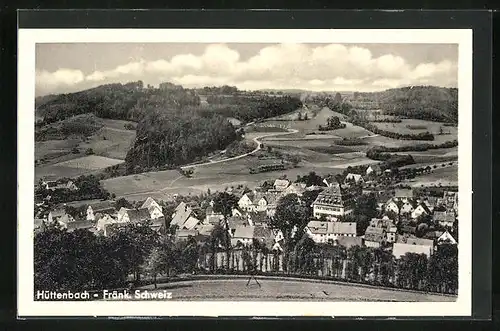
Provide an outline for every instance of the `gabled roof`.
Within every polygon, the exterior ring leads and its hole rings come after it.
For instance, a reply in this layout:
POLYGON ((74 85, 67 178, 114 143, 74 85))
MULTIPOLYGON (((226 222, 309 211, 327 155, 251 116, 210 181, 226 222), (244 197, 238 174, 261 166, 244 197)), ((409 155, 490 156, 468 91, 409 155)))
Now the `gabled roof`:
POLYGON ((191 215, 192 211, 193 210, 189 207, 183 202, 181 202, 177 207, 174 213, 174 215, 170 224, 172 225, 176 225, 180 227, 182 227, 187 220, 191 215))
POLYGON ((227 219, 229 229, 235 229, 240 226, 247 226, 249 225, 248 220, 244 217, 232 216, 227 219))
POLYGON ((419 254, 425 254, 429 257, 432 253, 433 248, 426 245, 411 244, 405 243, 394 243, 393 246, 393 255, 395 258, 399 258, 404 255, 408 253, 419 254))
POLYGON ((356 223, 346 222, 327 222, 317 221, 313 220, 308 223, 307 227, 311 233, 316 234, 340 234, 349 235, 356 234, 356 223))
POLYGON ((200 235, 204 235, 206 236, 210 235, 215 226, 211 224, 207 224, 201 225, 199 224, 195 226, 194 230, 196 230, 198 231, 200 235))
POLYGON ((241 238, 242 239, 252 239, 254 238, 254 234, 255 226, 237 226, 234 233, 233 238, 237 239, 241 238))
POLYGON ((454 223, 456 219, 455 213, 452 211, 434 211, 433 216, 433 220, 437 222, 447 222, 454 223))
POLYGON ((161 206, 152 198, 150 197, 149 196, 143 204, 142 204, 141 208, 147 208, 148 210, 157 206, 154 205, 156 205, 160 206, 160 210, 162 211, 162 210, 161 206))
POLYGON ((111 209, 115 209, 115 202, 111 200, 104 200, 106 201, 101 201, 89 204, 88 206, 92 208, 93 212, 95 213, 98 211, 111 209))
POLYGON ((443 243, 455 244, 457 243, 454 237, 447 231, 445 231, 442 235, 437 238, 438 243, 442 244, 443 243))
POLYGON ((94 224, 90 221, 83 220, 81 221, 75 221, 66 223, 67 229, 69 232, 73 231, 77 229, 89 229, 93 228, 94 224))
POLYGON ((380 242, 384 241, 385 236, 385 232, 383 228, 373 227, 370 226, 366 229, 364 237, 365 241, 380 242))
POLYGON ((275 189, 279 189, 283 190, 287 188, 290 184, 290 181, 286 179, 276 179, 274 183, 274 185, 275 189))
POLYGON ((380 172, 382 171, 380 165, 376 163, 377 164, 372 164, 367 167, 367 170, 371 168, 372 170, 376 172, 380 172))
POLYGON ((396 189, 395 192, 394 197, 397 198, 406 198, 410 199, 413 198, 413 190, 411 189, 396 189))
POLYGON ((318 204, 333 205, 342 204, 343 201, 342 196, 342 192, 339 184, 335 185, 333 185, 320 192, 313 204, 318 204))
POLYGON ((175 236, 178 237, 182 238, 186 238, 190 236, 192 236, 194 237, 198 235, 200 233, 196 230, 178 229, 176 232, 175 236))
POLYGON ((418 204, 415 208, 415 209, 419 207, 421 207, 424 211, 426 214, 431 215, 432 213, 428 207, 425 203, 422 203, 418 204))
POLYGON ((398 235, 397 242, 399 243, 403 243, 411 245, 431 246, 432 248, 434 245, 434 244, 433 240, 420 238, 415 237, 399 236, 398 235))
POLYGON ((200 223, 200 220, 192 216, 189 216, 187 220, 180 226, 180 228, 185 229, 193 229, 196 225, 200 223))
POLYGON ((126 212, 128 215, 130 222, 134 223, 143 221, 151 219, 150 218, 150 214, 148 209, 144 208, 140 209, 128 209, 126 212))
POLYGON ((361 175, 352 173, 350 173, 346 176, 345 180, 349 180, 353 179, 356 183, 357 182, 363 179, 361 175))

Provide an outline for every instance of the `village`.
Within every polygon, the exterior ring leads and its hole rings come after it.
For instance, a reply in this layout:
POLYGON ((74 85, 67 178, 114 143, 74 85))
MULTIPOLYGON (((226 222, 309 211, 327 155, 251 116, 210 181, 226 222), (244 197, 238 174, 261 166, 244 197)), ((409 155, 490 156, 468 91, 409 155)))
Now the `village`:
POLYGON ((305 235, 319 245, 342 246, 348 249, 355 246, 381 249, 392 254, 396 260, 409 253, 424 254, 429 258, 444 244, 458 245, 458 194, 456 188, 405 187, 396 181, 409 175, 396 168, 382 170, 378 164, 347 169, 342 175, 320 177, 314 173, 306 174, 294 181, 283 177, 276 178, 274 182, 267 181, 253 190, 241 186, 229 188, 225 191, 238 201, 231 209, 230 214, 225 215, 214 207, 214 192, 200 197, 177 197, 174 202, 156 201, 151 196, 144 201, 132 202, 117 198, 79 201, 51 202, 51 196, 56 192, 77 192, 79 189, 72 180, 65 179, 54 182, 41 181, 35 189, 44 193, 35 200, 35 232, 43 231, 49 225, 56 225, 70 232, 78 229, 87 230, 98 236, 107 236, 128 224, 146 224, 159 233, 168 235, 177 242, 195 239, 198 244, 208 241, 215 227, 220 226, 226 231, 232 247, 252 246, 258 241, 270 251, 281 253, 286 245, 285 235, 273 222, 277 207, 284 196, 293 196, 308 208, 308 218, 301 235, 294 226, 292 237, 305 235))

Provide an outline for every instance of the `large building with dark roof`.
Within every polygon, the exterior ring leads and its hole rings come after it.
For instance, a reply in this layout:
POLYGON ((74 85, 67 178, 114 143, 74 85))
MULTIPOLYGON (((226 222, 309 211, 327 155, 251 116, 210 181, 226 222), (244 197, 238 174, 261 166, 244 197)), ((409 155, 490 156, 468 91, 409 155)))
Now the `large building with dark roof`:
POLYGON ((344 216, 352 213, 353 205, 353 194, 346 189, 342 188, 339 184, 335 184, 330 186, 320 193, 312 205, 313 209, 313 213, 314 217, 319 219, 323 216, 329 219, 333 219, 340 216, 344 216))

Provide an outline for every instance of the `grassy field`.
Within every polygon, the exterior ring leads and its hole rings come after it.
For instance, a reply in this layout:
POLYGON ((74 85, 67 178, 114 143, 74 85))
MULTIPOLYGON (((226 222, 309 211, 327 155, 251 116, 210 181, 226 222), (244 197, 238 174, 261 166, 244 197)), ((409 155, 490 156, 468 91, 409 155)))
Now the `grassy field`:
POLYGON ((440 167, 433 169, 430 173, 420 176, 419 176, 414 179, 406 181, 411 185, 416 187, 424 185, 425 186, 454 185, 458 185, 458 166, 456 161, 453 166, 440 167))
POLYGON ((56 166, 60 166, 73 168, 77 168, 87 170, 98 170, 103 169, 107 167, 123 163, 123 160, 114 159, 96 155, 89 155, 82 157, 62 162, 54 165, 56 166))
POLYGON ((397 132, 403 134, 416 134, 427 131, 433 133, 435 137, 435 143, 441 143, 446 141, 450 141, 458 139, 458 128, 450 126, 444 126, 443 123, 436 122, 424 120, 412 119, 402 119, 402 122, 398 123, 391 123, 371 122, 375 125, 381 129, 388 131, 397 132), (440 134, 441 129, 443 134, 440 134))
MULTIPOLYGON (((235 279, 217 279, 184 281, 167 284, 160 284, 158 290, 167 290, 172 293, 172 300, 281 300, 285 301, 294 300, 337 301, 369 301, 440 302, 446 302, 455 301, 455 297, 413 292, 336 283, 307 281, 287 280, 264 278, 258 277, 261 288, 252 280, 249 286, 245 286, 249 278, 243 277, 235 279)), ((154 290, 152 285, 140 289, 154 290)))

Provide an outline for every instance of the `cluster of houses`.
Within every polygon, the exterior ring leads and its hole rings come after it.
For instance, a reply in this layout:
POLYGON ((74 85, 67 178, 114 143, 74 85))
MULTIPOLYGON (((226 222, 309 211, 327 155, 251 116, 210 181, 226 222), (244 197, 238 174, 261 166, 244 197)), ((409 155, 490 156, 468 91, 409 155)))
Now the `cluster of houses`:
MULTIPOLYGON (((376 164, 366 169, 366 176, 352 173, 346 175, 342 184, 330 177, 325 178, 322 186, 307 186, 303 183, 294 183, 285 178, 276 179, 272 185, 266 185, 251 191, 247 189, 235 189, 230 192, 239 198, 237 205, 227 219, 220 213, 214 210, 214 202, 209 200, 200 213, 201 206, 194 202, 180 202, 173 212, 169 226, 173 231, 176 240, 186 240, 191 237, 199 241, 208 239, 216 225, 221 225, 227 231, 232 245, 250 245, 257 240, 271 249, 282 250, 283 233, 270 227, 269 222, 275 214, 279 199, 289 194, 296 194, 299 200, 306 191, 319 190, 317 197, 312 203, 312 217, 304 231, 315 243, 322 244, 341 245, 348 248, 354 245, 388 249, 397 258, 407 253, 422 253, 430 256, 440 244, 447 243, 456 244, 456 238, 452 234, 458 215, 458 192, 446 192, 440 197, 424 196, 416 197, 412 189, 374 190, 364 185, 364 178, 378 174, 382 171, 376 164), (370 192, 376 196, 379 218, 373 218, 363 234, 358 233, 357 224, 353 221, 346 221, 353 212, 356 200, 361 194, 370 192), (415 236, 420 228, 429 229, 423 235, 415 236)), ((166 227, 162 206, 149 197, 139 208, 116 208, 114 201, 103 201, 87 204, 84 212, 77 216, 68 214, 65 208, 54 210, 35 217, 35 228, 39 230, 45 222, 56 222, 69 231, 77 229, 86 229, 105 236, 122 224, 150 221, 154 229, 159 230, 166 227)))
POLYGON ((150 221, 153 229, 158 231, 165 227, 165 218, 163 213, 163 209, 153 198, 149 198, 138 208, 128 208, 122 207, 117 210, 115 202, 111 200, 92 202, 75 206, 71 204, 64 205, 47 213, 40 211, 35 217, 35 231, 43 230, 44 224, 58 224, 63 228, 70 232, 79 229, 85 229, 100 235, 108 236, 111 231, 122 225, 129 223, 141 223, 145 221, 150 221), (68 207, 82 208, 86 211, 82 214, 73 215, 68 211, 68 207))

